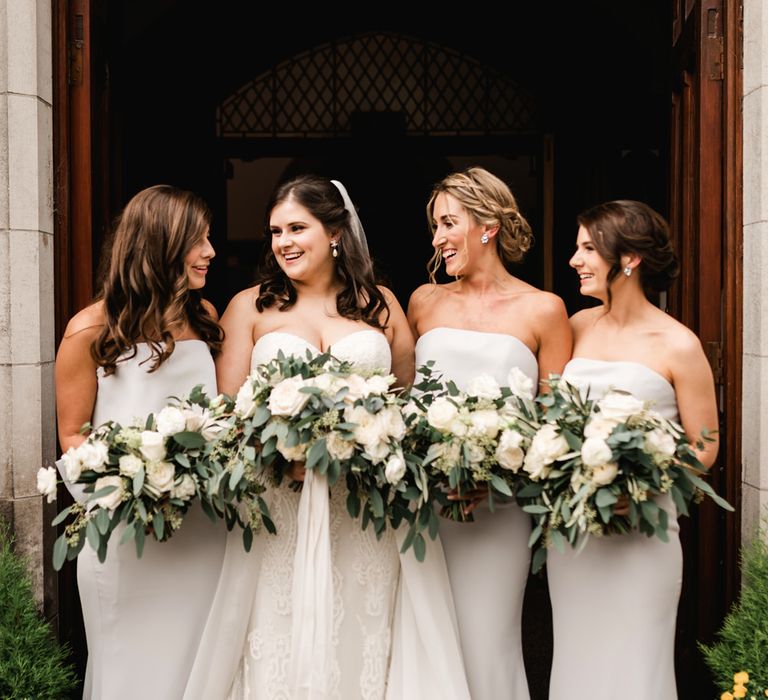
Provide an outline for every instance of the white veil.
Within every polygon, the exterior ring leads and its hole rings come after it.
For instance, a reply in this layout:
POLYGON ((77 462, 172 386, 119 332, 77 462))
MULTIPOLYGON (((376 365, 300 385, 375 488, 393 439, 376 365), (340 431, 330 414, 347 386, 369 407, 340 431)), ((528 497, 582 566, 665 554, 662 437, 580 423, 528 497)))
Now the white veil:
POLYGON ((341 195, 344 202, 345 208, 349 213, 350 223, 350 228, 352 235, 352 240, 346 241, 342 237, 342 255, 344 246, 354 246, 357 250, 359 259, 365 261, 367 265, 366 272, 372 273, 373 268, 365 232, 355 207, 344 185, 339 180, 331 180, 331 183, 337 188, 341 195))

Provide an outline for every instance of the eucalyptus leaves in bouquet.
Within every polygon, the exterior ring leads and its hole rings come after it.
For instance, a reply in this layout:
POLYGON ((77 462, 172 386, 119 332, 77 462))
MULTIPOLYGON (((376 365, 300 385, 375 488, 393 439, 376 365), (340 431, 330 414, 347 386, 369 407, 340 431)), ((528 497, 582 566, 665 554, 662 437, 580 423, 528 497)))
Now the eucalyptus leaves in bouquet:
MULTIPOLYGON (((533 516, 535 524, 529 543, 536 548, 532 562, 533 571, 540 569, 546 559, 547 546, 553 545, 562 552, 567 545, 583 548, 589 537, 625 533, 633 529, 668 542, 668 512, 656 502, 656 497, 668 493, 679 514, 689 515, 689 503, 700 501, 705 494, 726 510, 733 510, 702 478, 706 472, 683 429, 628 392, 612 389, 597 399, 589 399, 586 390, 554 375, 548 382, 550 391, 536 398, 541 410, 541 427, 533 438, 523 464, 529 483, 517 493, 524 510, 533 516), (627 498, 629 515, 616 515, 616 506, 622 496, 627 498)), ((705 429, 696 444, 700 449, 710 439, 705 429)))
POLYGON ((340 361, 327 353, 315 355, 308 351, 305 357, 280 353, 270 362, 257 366, 237 394, 234 411, 242 423, 243 436, 255 446, 257 463, 270 468, 277 483, 282 481, 291 462, 303 462, 305 467, 327 477, 330 487, 343 478, 347 491, 346 505, 351 518, 360 517, 363 530, 371 523, 378 536, 389 525, 394 528, 411 515, 407 477, 417 467, 407 464, 400 443, 405 436, 406 428, 401 409, 404 401, 390 390, 395 377, 381 372, 362 372, 349 363, 340 361))
MULTIPOLYGON (((87 541, 96 552, 100 561, 105 561, 109 539, 118 525, 124 523, 119 542, 133 541, 139 558, 142 554, 146 536, 161 542, 169 539, 182 524, 184 516, 195 498, 199 497, 204 479, 195 464, 206 444, 228 429, 224 402, 210 400, 198 385, 185 400, 176 399, 156 415, 150 414, 144 422, 124 426, 112 420, 94 428, 87 423, 80 432, 89 434, 80 446, 68 450, 57 463, 65 482, 75 498, 75 503, 59 512, 51 525, 65 524, 63 533, 54 543, 53 560, 55 570, 78 555, 87 541)), ((54 469, 49 467, 38 472, 38 489, 51 500, 55 497, 56 478, 54 469)))

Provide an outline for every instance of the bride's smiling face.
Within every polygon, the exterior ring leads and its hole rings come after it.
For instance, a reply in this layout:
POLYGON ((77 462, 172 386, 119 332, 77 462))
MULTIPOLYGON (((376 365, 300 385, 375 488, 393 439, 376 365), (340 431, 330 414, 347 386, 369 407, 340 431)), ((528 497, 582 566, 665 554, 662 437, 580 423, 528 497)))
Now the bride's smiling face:
POLYGON ((466 209, 449 193, 440 193, 435 200, 432 213, 433 222, 433 234, 432 245, 441 252, 447 274, 454 276, 466 273, 468 264, 473 257, 473 249, 480 246, 480 237, 484 228, 474 220, 466 209))
POLYGON ((291 196, 275 206, 270 215, 271 248, 280 267, 291 280, 306 281, 324 273, 333 274, 334 268, 331 244, 331 237, 322 223, 291 196))
POLYGON ((582 295, 591 296, 603 300, 607 297, 608 281, 608 276, 611 266, 600 254, 595 247, 589 232, 584 226, 579 226, 576 244, 576 250, 569 262, 570 266, 575 269, 579 276, 580 284, 580 291, 582 295))

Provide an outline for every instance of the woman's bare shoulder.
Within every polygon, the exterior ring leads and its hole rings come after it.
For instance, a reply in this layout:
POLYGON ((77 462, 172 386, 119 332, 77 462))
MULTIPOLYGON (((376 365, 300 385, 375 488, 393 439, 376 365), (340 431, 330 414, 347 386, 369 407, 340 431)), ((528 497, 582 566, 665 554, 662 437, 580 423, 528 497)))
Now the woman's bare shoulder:
POLYGON ((105 310, 103 301, 99 301, 86 307, 78 312, 69 320, 64 333, 64 339, 68 339, 79 334, 90 336, 96 336, 101 332, 106 322, 105 310))

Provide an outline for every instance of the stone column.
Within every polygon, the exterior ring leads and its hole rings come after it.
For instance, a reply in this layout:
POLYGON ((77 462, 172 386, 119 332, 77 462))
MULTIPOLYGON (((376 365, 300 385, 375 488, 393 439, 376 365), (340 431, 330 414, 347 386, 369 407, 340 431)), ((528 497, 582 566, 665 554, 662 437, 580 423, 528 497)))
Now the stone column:
POLYGON ((768 269, 768 139, 768 5, 762 0, 744 0, 744 75, 743 123, 744 131, 743 155, 744 161, 744 229, 743 268, 744 277, 743 340, 743 429, 742 433, 743 475, 742 539, 750 539, 768 507, 768 269))
POLYGON ((36 491, 36 472, 41 465, 52 462, 56 451, 55 436, 53 372, 54 346, 53 250, 52 93, 52 14, 50 0, 0 0, 0 513, 12 523, 17 550, 27 558, 37 595, 48 616, 56 615, 56 579, 50 563, 53 533, 48 524, 56 507, 46 505, 36 491))

